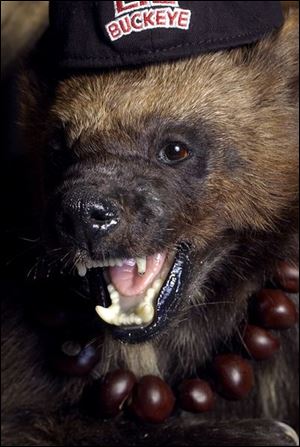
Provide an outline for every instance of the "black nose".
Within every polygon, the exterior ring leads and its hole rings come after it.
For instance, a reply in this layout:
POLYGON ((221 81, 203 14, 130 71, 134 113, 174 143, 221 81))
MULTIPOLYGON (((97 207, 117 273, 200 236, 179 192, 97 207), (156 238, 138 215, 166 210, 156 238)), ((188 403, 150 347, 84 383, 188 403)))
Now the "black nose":
POLYGON ((91 229, 105 233, 109 231, 115 227, 118 223, 119 219, 117 210, 115 206, 111 203, 103 200, 102 202, 95 203, 87 206, 83 214, 87 215, 87 220, 88 220, 87 224, 93 228, 91 229))
POLYGON ((64 198, 62 205, 60 216, 58 219, 58 229, 65 236, 73 238, 78 242, 80 242, 84 244, 93 245, 100 236, 104 236, 113 230, 118 224, 120 220, 119 215, 119 211, 117 205, 108 199, 99 199, 83 198, 77 199, 73 197, 64 198))

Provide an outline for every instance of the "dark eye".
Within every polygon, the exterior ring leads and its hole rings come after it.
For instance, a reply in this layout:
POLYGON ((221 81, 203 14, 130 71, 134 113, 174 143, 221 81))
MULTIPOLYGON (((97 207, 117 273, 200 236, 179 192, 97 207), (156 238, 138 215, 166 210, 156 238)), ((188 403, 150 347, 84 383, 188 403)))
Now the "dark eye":
POLYGON ((186 145, 182 143, 179 143, 175 142, 173 143, 169 143, 160 151, 159 155, 159 159, 164 162, 169 164, 173 164, 188 158, 190 155, 190 151, 186 145))

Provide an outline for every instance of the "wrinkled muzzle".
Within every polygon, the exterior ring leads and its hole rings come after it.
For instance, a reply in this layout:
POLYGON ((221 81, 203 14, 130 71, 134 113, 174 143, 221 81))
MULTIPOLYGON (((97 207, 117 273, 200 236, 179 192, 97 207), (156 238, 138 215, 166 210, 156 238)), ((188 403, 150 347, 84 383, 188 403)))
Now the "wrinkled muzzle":
POLYGON ((95 168, 88 170, 80 170, 80 175, 76 176, 78 169, 69 174, 54 196, 52 208, 53 209, 55 234, 61 245, 73 247, 76 254, 76 265, 78 273, 81 277, 88 276, 91 294, 96 300, 96 310, 101 319, 108 324, 118 328, 127 329, 117 333, 119 337, 136 341, 158 331, 158 320, 166 321, 167 309, 175 305, 176 300, 173 296, 181 283, 183 259, 183 250, 178 250, 178 242, 171 230, 174 207, 169 205, 170 199, 166 186, 159 178, 123 173, 117 178, 118 171, 108 170, 108 175, 102 167, 95 174, 95 168), (139 335, 131 335, 139 329, 139 335))

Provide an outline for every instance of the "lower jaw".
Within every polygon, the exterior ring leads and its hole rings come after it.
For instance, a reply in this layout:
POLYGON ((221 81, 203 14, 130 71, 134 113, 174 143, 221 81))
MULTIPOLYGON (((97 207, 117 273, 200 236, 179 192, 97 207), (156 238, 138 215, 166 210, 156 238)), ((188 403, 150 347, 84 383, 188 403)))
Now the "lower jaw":
MULTIPOLYGON (((110 328, 113 337, 125 343, 140 343, 149 340, 163 330, 172 314, 177 308, 180 302, 183 287, 186 282, 188 272, 189 256, 189 249, 186 244, 181 244, 175 256, 174 262, 156 300, 155 311, 155 315, 152 321, 148 325, 132 326, 115 326, 109 325, 99 320, 104 325, 110 328)), ((90 289, 92 296, 96 298, 97 303, 104 307, 109 307, 111 303, 106 287, 101 269, 94 269, 89 272, 90 289), (99 296, 99 281, 101 284, 101 292, 99 296)))

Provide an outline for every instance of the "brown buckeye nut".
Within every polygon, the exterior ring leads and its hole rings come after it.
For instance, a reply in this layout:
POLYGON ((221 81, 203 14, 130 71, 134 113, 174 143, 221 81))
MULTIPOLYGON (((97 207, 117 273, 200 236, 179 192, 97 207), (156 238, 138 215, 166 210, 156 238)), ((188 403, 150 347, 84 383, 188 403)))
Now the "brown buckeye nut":
POLYGON ((285 261, 280 261, 277 266, 276 273, 275 271, 274 279, 278 286, 287 292, 292 293, 299 293, 299 267, 294 266, 285 261))
POLYGON ((256 295, 255 308, 259 322, 266 328, 271 329, 286 329, 290 328, 296 324, 298 317, 296 306, 291 299, 286 296, 281 290, 275 289, 263 289, 256 295))
POLYGON ((270 358, 280 347, 280 340, 272 334, 264 329, 257 326, 247 325, 244 332, 243 339, 247 349, 249 353, 254 359, 258 360, 262 360, 270 358))
POLYGON ((52 365, 55 370, 61 373, 72 376, 85 376, 89 374, 99 360, 99 356, 96 347, 92 344, 81 346, 81 344, 76 342, 65 342, 62 346, 60 352, 55 353, 52 357, 52 365))
POLYGON ((93 388, 93 397, 96 409, 105 417, 113 417, 119 414, 122 410, 124 404, 129 397, 136 382, 136 377, 131 371, 119 369, 108 373, 102 382, 97 382, 93 388))
POLYGON ((248 361, 237 355, 231 354, 224 354, 216 357, 213 363, 213 367, 216 379, 217 379, 217 388, 221 395, 230 400, 237 400, 245 398, 249 393, 253 386, 254 382, 254 376, 252 367, 248 361))
POLYGON ((153 375, 148 375, 143 377, 134 387, 130 407, 131 411, 141 420, 145 422, 156 423, 160 423, 166 420, 172 412, 175 402, 175 397, 171 389, 168 384, 158 377, 153 375))
POLYGON ((178 389, 179 393, 178 395, 179 403, 180 407, 185 410, 190 412, 197 413, 209 411, 214 407, 215 400, 213 392, 208 382, 200 379, 185 379, 181 384, 178 389))

